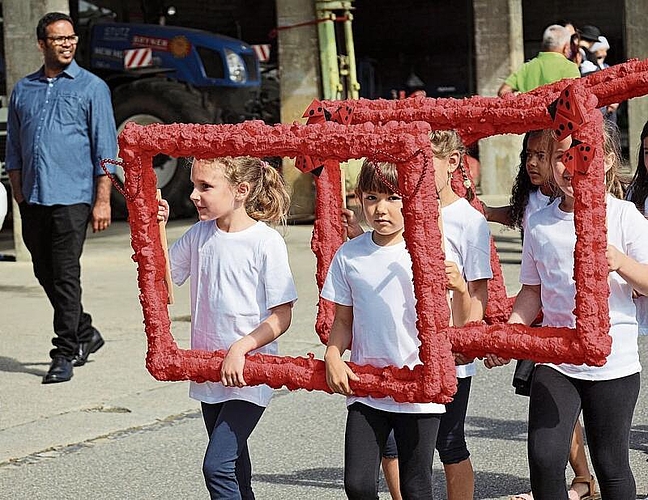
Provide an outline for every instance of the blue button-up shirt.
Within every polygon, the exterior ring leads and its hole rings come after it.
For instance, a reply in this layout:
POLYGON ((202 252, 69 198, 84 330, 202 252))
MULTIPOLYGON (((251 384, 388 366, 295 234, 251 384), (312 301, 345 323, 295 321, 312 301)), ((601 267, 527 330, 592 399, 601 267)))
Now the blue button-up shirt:
POLYGON ((7 133, 6 170, 22 170, 22 191, 27 203, 51 206, 81 203, 93 204, 95 192, 95 177, 104 174, 99 161, 104 158, 115 158, 117 152, 115 123, 112 110, 110 92, 105 82, 73 62, 55 78, 46 78, 43 68, 23 78, 16 84, 10 99, 8 114, 7 133))

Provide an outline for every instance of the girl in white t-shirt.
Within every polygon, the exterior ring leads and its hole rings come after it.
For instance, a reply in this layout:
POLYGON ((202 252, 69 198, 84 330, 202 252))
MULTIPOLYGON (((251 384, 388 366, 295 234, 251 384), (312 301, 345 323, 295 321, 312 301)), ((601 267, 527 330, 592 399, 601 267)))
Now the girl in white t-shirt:
MULTIPOLYGON (((356 379, 340 358, 352 339, 351 360, 376 365, 410 366, 419 362, 410 258, 405 248, 403 237, 402 201, 375 173, 375 165, 366 161, 360 174, 357 189, 365 217, 374 230, 346 243, 337 253, 321 295, 336 303, 336 318, 325 357, 329 384, 335 392, 352 395, 347 381, 356 379), (371 355, 365 343, 375 348, 376 338, 373 332, 378 328, 384 337, 380 356, 371 355), (396 221, 385 230, 381 211, 376 217, 375 204, 380 202, 379 210, 390 211, 389 219, 396 221), (403 357, 403 348, 393 348, 404 341, 400 337, 407 338, 407 358, 403 357), (393 283, 391 290, 371 285, 386 281, 393 283), (391 261, 397 259, 400 272, 393 274, 396 264, 391 261), (388 241, 381 236, 386 230, 390 234, 388 241), (390 319, 383 318, 390 311, 390 319), (405 306, 407 313, 400 311, 405 306)), ((472 469, 465 444, 463 428, 473 366, 459 368, 461 378, 455 400, 447 406, 448 414, 441 417, 441 431, 425 441, 425 454, 413 463, 407 439, 407 421, 416 415, 402 415, 395 420, 391 413, 443 412, 442 405, 397 404, 390 398, 377 399, 349 397, 346 442, 345 487, 350 498, 374 496, 381 455, 390 448, 389 458, 400 457, 399 482, 394 477, 389 486, 395 498, 402 492, 404 498, 430 498, 430 467, 434 446, 438 448, 445 467, 449 488, 473 488, 472 469), (395 446, 388 441, 391 428, 396 442, 395 446), (425 486, 425 490, 412 489, 417 484, 425 486), (450 482, 448 475, 460 480, 450 482)), ((436 132, 431 135, 434 154, 436 184, 440 200, 445 240, 447 285, 453 294, 452 312, 455 325, 482 319, 487 297, 487 280, 493 276, 490 267, 490 234, 484 217, 452 191, 449 183, 452 172, 460 166, 463 147, 456 132, 436 132)), ((377 165, 393 187, 397 185, 396 169, 392 164, 377 165)), ((362 233, 356 221, 347 214, 350 236, 362 233)))
MULTIPOLYGON (((607 194, 607 211, 608 245, 606 255, 609 269, 611 353, 602 367, 566 364, 538 364, 532 381, 529 412, 528 450, 531 483, 534 500, 564 500, 569 498, 565 483, 565 469, 574 425, 582 408, 591 456, 603 498, 635 499, 636 488, 629 462, 629 435, 633 412, 638 397, 641 367, 638 354, 635 308, 632 299, 632 288, 648 293, 648 221, 629 203, 607 194)), ((554 176, 563 196, 549 206, 531 216, 524 242, 520 277, 523 285, 514 306, 509 322, 531 324, 542 307, 544 326, 575 326, 575 283, 573 279, 575 234, 574 225, 574 196, 570 175, 562 162, 562 156, 572 143, 569 138, 552 143, 552 163, 554 176)), ((614 173, 619 156, 606 150, 605 161, 609 192, 612 185, 619 185, 614 173)), ((490 364, 501 364, 507 361, 489 355, 490 364)))
MULTIPOLYGON (((248 386, 243 376, 246 353, 278 354, 276 339, 290 326, 293 304, 297 298, 284 241, 277 231, 267 226, 264 222, 284 222, 289 206, 289 198, 282 179, 276 170, 260 159, 248 157, 195 160, 192 166, 191 177, 194 187, 190 197, 197 209, 200 220, 169 248, 172 280, 180 286, 190 277, 191 295, 191 348, 204 351, 226 350, 227 354, 222 362, 220 382, 190 382, 190 396, 200 401, 209 441, 203 464, 203 473, 211 498, 254 498, 251 486, 251 467, 247 441, 272 397, 272 389, 266 385, 248 386)), ((169 208, 165 200, 160 203, 158 219, 167 221, 169 208)))
MULTIPOLYGON (((525 134, 520 155, 520 166, 512 190, 510 205, 501 207, 484 207, 485 215, 489 221, 520 229, 522 238, 526 232, 530 216, 549 205, 558 195, 551 164, 549 150, 553 138, 551 130, 535 130, 525 134)), ((570 464, 577 479, 572 486, 573 493, 579 497, 580 490, 586 491, 593 482, 588 463, 583 440, 582 426, 576 421, 569 458, 570 464), (587 477, 589 482, 580 485, 582 479, 584 483, 587 477)), ((516 394, 528 396, 535 363, 528 360, 518 360, 513 380, 516 394)), ((532 500, 532 496, 526 492, 510 497, 515 500, 532 500)))
POLYGON ((556 195, 556 189, 552 173, 547 149, 549 144, 550 137, 547 131, 539 130, 526 133, 523 140, 519 169, 512 189, 509 206, 489 207, 484 204, 484 212, 488 222, 497 222, 512 228, 518 228, 525 232, 529 216, 536 211, 547 206, 556 195))
MULTIPOLYGON (((457 291, 451 291, 452 315, 451 320, 453 325, 462 327, 465 323, 483 320, 488 298, 488 280, 493 277, 490 262, 490 231, 485 217, 469 204, 468 200, 457 195, 453 190, 450 181, 455 170, 459 169, 467 186, 469 182, 463 162, 465 149, 459 135, 454 131, 434 131, 430 135, 438 187, 445 177, 446 184, 438 188, 447 273, 455 268, 470 293, 457 297, 457 291), (457 299, 468 300, 463 313, 458 313, 457 299)), ((458 387, 452 402, 446 405, 446 413, 442 416, 436 446, 440 459, 443 464, 446 482, 446 499, 451 500, 461 500, 474 497, 474 475, 465 437, 465 422, 472 378, 476 373, 475 362, 455 353, 458 387)), ((466 194, 470 200, 474 195, 470 186, 466 194)))
MULTIPOLYGON (((645 123, 640 137, 641 141, 639 150, 637 167, 626 195, 626 199, 634 203, 638 210, 648 219, 648 122, 645 123)), ((648 297, 644 295, 638 295, 635 299, 635 303, 637 310, 637 319, 639 323, 639 335, 648 335, 648 297)))

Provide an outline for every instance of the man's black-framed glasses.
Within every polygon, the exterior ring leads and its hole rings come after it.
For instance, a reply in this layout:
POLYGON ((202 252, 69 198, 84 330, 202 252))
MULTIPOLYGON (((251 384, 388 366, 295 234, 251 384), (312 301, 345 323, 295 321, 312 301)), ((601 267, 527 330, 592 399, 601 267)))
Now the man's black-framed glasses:
POLYGON ((75 34, 74 35, 62 36, 48 36, 47 38, 53 45, 58 46, 64 45, 66 43, 74 44, 78 43, 79 36, 75 34))

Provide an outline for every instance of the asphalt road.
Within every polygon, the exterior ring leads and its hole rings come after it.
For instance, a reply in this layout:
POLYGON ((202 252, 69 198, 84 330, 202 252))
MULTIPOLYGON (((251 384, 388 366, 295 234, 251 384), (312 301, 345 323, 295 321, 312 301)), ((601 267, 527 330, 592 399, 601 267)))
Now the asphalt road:
MULTIPOLYGON (((126 223, 116 223, 105 233, 89 237, 83 259, 84 303, 108 342, 84 367, 75 369, 75 377, 70 383, 42 386, 39 380, 47 370, 51 317, 50 306, 26 263, 0 262, 0 495, 0 499, 199 499, 208 497, 201 475, 201 462, 207 440, 197 404, 188 398, 186 383, 165 383, 154 380, 144 369, 146 344, 126 223)), ((343 499, 342 478, 345 410, 343 397, 314 392, 279 390, 250 440, 257 499, 343 499)), ((474 380, 466 428, 476 476, 476 499, 502 499, 529 488, 525 446, 527 398, 514 395, 511 385, 512 366, 494 370, 480 369, 474 380)), ((286 237, 300 298, 295 309, 293 326, 281 339, 282 354, 301 355, 311 351, 320 358, 324 350, 313 331, 317 291, 314 280, 314 260, 308 244, 312 226, 288 226, 286 237)), ((631 459, 641 499, 648 494, 648 406, 645 387, 641 392, 631 436, 631 459)), ((516 292, 521 242, 516 233, 493 227, 509 293, 516 292)), ((176 304, 170 307, 172 330, 180 346, 188 345, 188 287, 176 289, 176 304)), ((443 472, 435 461, 436 498, 445 498, 443 472)), ((188 220, 169 224, 169 239, 174 240, 187 228, 188 220)), ((0 232, 0 253, 11 253, 10 232, 0 232)), ((648 337, 640 340, 641 357, 648 360, 648 337)), ((383 483, 380 498, 390 498, 383 483)))

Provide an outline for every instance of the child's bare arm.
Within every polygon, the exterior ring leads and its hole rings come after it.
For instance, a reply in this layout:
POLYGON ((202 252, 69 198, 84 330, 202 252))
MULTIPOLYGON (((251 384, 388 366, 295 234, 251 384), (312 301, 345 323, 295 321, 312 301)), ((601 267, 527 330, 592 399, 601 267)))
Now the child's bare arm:
POLYGON ((629 284, 638 292, 643 295, 648 295, 648 264, 642 264, 638 262, 631 257, 625 254, 612 245, 608 245, 606 252, 606 256, 609 272, 616 272, 629 284))
MULTIPOLYGON (((458 295, 456 291, 453 295, 452 304, 453 326, 464 326, 467 322, 480 321, 483 319, 485 309, 488 297, 488 291, 487 289, 488 279, 482 279, 468 282, 465 293, 458 295)), ((466 364, 472 362, 473 358, 468 358, 459 353, 454 353, 455 361, 456 365, 466 364)))
POLYGON ((467 322, 480 321, 484 318, 484 316, 488 300, 488 279, 481 279, 468 282, 468 289, 471 299, 471 304, 470 315, 467 322))
POLYGON ((271 309, 272 313, 251 332, 231 345, 221 367, 221 381, 224 386, 234 386, 241 387, 246 385, 243 375, 243 371, 245 363, 245 355, 249 352, 259 348, 273 341, 286 331, 290 325, 292 317, 292 303, 287 303, 275 307, 271 309))
MULTIPOLYGON (((511 315, 507 323, 530 325, 534 321, 541 309, 541 285, 523 285, 516 298, 511 315)), ((510 359, 500 357, 493 354, 489 354, 484 359, 484 365, 488 368, 492 368, 496 366, 502 366, 509 363, 510 359)))
POLYGON ((482 203, 482 205, 486 219, 490 222, 496 222, 506 226, 509 226, 511 223, 511 207, 510 205, 498 207, 491 207, 487 205, 482 203))
POLYGON ((471 306, 471 299, 468 287, 455 262, 450 261, 444 261, 447 282, 445 287, 449 290, 453 291, 451 303, 452 317, 452 322, 453 326, 461 327, 469 321, 471 306))
POLYGON ((507 323, 519 323, 529 325, 533 323, 541 309, 542 305, 541 298, 541 285, 528 285, 524 284, 516 297, 511 315, 507 323))
POLYGON ((341 358, 344 351, 350 347, 352 338, 353 310, 352 306, 343 306, 336 303, 335 317, 331 330, 324 358, 326 366, 326 377, 327 383, 333 392, 348 395, 354 394, 349 384, 349 380, 356 381, 360 379, 341 358))

